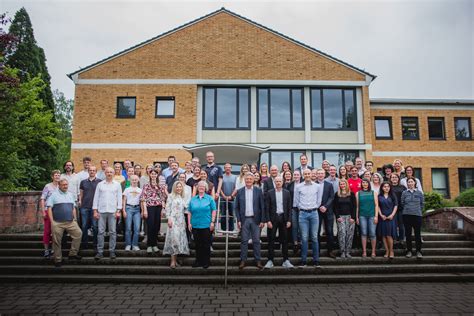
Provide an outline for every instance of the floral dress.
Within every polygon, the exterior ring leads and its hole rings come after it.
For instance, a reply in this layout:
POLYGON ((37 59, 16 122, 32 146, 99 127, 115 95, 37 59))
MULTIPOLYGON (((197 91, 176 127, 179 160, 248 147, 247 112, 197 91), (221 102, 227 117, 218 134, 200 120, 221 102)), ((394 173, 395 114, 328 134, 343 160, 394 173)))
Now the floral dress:
POLYGON ((163 254, 172 255, 184 254, 189 255, 189 250, 188 241, 186 233, 186 227, 184 214, 185 210, 186 204, 185 200, 180 196, 170 195, 167 202, 166 209, 166 217, 172 220, 172 227, 168 229, 166 235, 165 242, 163 250, 163 254))

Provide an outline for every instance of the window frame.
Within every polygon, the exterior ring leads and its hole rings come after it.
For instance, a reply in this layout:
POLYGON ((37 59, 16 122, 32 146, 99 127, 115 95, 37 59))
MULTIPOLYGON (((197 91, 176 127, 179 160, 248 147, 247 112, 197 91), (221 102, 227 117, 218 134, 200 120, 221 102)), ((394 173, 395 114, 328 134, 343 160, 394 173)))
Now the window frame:
MULTIPOLYGON (((268 154, 268 171, 273 164, 272 159, 272 155, 270 155, 274 152, 281 152, 290 153, 291 155, 291 159, 296 162, 299 162, 299 158, 302 154, 306 155, 306 150, 304 149, 299 150, 270 150, 260 153, 258 162, 258 166, 262 165, 261 156, 263 154, 268 154)), ((296 165, 291 165, 292 171, 292 172, 297 168, 296 165)), ((279 166, 278 167, 280 172, 281 165, 279 166)), ((289 161, 290 165, 293 161, 289 161)))
POLYGON ((471 122, 471 118, 469 117, 454 117, 454 129, 455 139, 458 141, 470 141, 473 139, 472 134, 471 122), (456 131, 457 132, 456 124, 457 120, 467 120, 468 122, 469 133, 469 137, 465 138, 459 138, 458 139, 456 131))
POLYGON ((202 130, 251 130, 251 88, 248 86, 202 86, 202 130), (236 128, 217 128, 217 89, 236 89, 236 128), (240 122, 240 103, 239 105, 240 95, 239 90, 248 90, 248 119, 248 127, 238 127, 240 122), (213 127, 206 127, 206 116, 205 105, 206 89, 213 90, 214 98, 214 114, 213 127))
MULTIPOLYGON (((340 153, 342 152, 345 154, 349 153, 353 153, 355 154, 355 158, 359 157, 359 151, 357 150, 312 150, 310 151, 311 155, 311 159, 312 167, 317 168, 321 168, 321 166, 317 167, 314 164, 314 154, 317 153, 322 153, 323 155, 323 161, 327 159, 326 154, 328 152, 336 152, 340 153)), ((344 165, 347 160, 348 159, 344 159, 344 161, 342 165, 336 165, 337 169, 338 168, 343 165, 344 165)), ((351 171, 348 171, 348 175, 350 172, 351 171)), ((336 171, 339 172, 339 170, 336 171)))
POLYGON ((301 131, 305 131, 305 102, 304 87, 280 86, 274 87, 276 86, 267 87, 263 86, 256 88, 256 110, 257 118, 256 116, 257 124, 257 130, 270 131, 279 131, 277 130, 285 131, 292 130, 301 131), (271 104, 270 102, 271 96, 270 89, 289 89, 290 111, 290 128, 271 128, 271 104), (301 113, 302 127, 297 128, 293 127, 293 94, 292 90, 301 90, 301 113), (259 99, 259 90, 267 90, 267 103, 268 107, 267 111, 268 127, 260 127, 260 123, 259 121, 260 115, 259 106, 260 108, 259 99))
POLYGON ((462 183, 461 172, 462 171, 468 170, 472 170, 474 174, 474 168, 458 168, 458 172, 459 186, 459 193, 461 193, 472 188, 473 187, 462 190, 461 183, 462 183))
POLYGON ((414 116, 402 116, 401 119, 401 128, 402 140, 420 140, 420 135, 419 122, 419 118, 414 116), (403 122, 404 124, 404 119, 415 119, 416 121, 416 133, 417 133, 416 137, 405 137, 404 132, 404 127, 403 122))
POLYGON ((176 101, 174 96, 156 96, 155 101, 155 118, 175 118, 176 112, 176 101), (158 101, 161 101, 159 100, 168 101, 172 100, 173 102, 173 114, 171 115, 158 115, 158 101))
POLYGON ((310 87, 310 118, 311 130, 320 131, 358 131, 358 121, 356 89, 347 87, 310 87), (354 107, 355 123, 353 128, 345 128, 347 127, 339 128, 324 128, 324 103, 323 90, 341 90, 342 98, 342 111, 343 109, 342 117, 342 121, 345 122, 346 120, 346 109, 344 91, 348 90, 353 92, 353 101, 354 107), (313 90, 320 90, 321 114, 321 127, 313 127, 313 90))
POLYGON ((444 173, 446 184, 446 189, 447 193, 445 197, 444 195, 443 198, 448 199, 450 199, 450 193, 449 174, 449 168, 431 168, 431 184, 432 190, 433 192, 437 192, 433 185, 433 172, 434 170, 438 170, 445 171, 445 175, 444 173))
POLYGON ((393 134, 392 117, 390 116, 375 116, 374 119, 374 135, 376 140, 393 140, 393 134), (377 132, 376 123, 377 120, 388 120, 389 124, 389 126, 390 136, 377 136, 377 132))
POLYGON ((116 99, 116 118, 123 119, 132 119, 136 118, 137 99, 136 96, 117 96, 116 99), (122 99, 134 99, 135 103, 135 107, 134 109, 133 116, 121 115, 119 113, 119 101, 122 99))
POLYGON ((446 128, 445 121, 444 117, 428 117, 427 119, 428 127, 427 125, 428 135, 428 139, 431 140, 437 141, 442 140, 446 140, 446 128), (430 119, 431 120, 438 120, 442 122, 442 132, 443 134, 441 138, 435 137, 431 137, 429 130, 430 119))

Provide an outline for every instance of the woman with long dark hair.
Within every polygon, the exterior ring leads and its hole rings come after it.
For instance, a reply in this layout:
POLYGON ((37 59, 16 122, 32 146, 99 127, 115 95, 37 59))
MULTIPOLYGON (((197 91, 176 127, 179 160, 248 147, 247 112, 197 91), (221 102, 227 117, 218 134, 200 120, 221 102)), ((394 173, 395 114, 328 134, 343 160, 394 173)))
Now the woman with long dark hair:
POLYGON ((384 182, 381 186, 380 192, 378 196, 378 201, 380 209, 379 217, 378 230, 379 235, 382 238, 386 252, 384 256, 385 258, 394 259, 393 243, 393 239, 396 238, 396 224, 395 217, 397 212, 398 206, 398 202, 396 197, 392 190, 392 185, 388 182, 384 182))

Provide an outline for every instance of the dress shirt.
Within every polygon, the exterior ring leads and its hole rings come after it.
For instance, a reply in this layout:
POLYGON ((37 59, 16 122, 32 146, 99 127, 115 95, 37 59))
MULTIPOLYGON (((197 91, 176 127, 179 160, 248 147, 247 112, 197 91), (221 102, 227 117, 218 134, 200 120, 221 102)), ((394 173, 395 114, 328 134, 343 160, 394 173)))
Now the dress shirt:
POLYGON ((318 184, 320 188, 320 191, 318 191, 322 194, 318 194, 318 198, 317 203, 318 203, 318 207, 321 206, 322 202, 322 199, 324 191, 324 180, 320 182, 318 181, 315 183, 318 184))
POLYGON ((118 210, 122 210, 122 191, 121 186, 117 181, 108 182, 104 180, 97 185, 96 191, 94 196, 93 205, 93 209, 97 209, 99 213, 114 213, 118 210))
POLYGON ((283 190, 275 190, 276 200, 276 213, 278 214, 282 214, 284 213, 283 206, 283 193, 282 195, 283 190))
POLYGON ((60 179, 66 179, 68 182, 68 192, 71 192, 75 198, 75 202, 76 201, 78 200, 79 192, 79 188, 80 182, 78 179, 77 174, 74 173, 70 175, 65 174, 61 174, 60 179))
POLYGON ((83 180, 85 180, 89 178, 89 174, 88 170, 83 170, 79 172, 78 171, 77 175, 79 183, 83 180))
POLYGON ((339 188, 339 179, 336 177, 333 178, 330 176, 326 178, 325 181, 331 183, 333 186, 334 193, 338 192, 339 188))
POLYGON ((253 203, 253 185, 249 190, 246 186, 245 189, 245 201, 246 199, 245 208, 245 216, 248 217, 254 216, 253 203))
POLYGON ((319 208, 318 199, 319 201, 319 195, 322 195, 322 192, 320 192, 320 185, 313 182, 308 183, 303 182, 297 185, 295 189, 294 200, 293 206, 300 209, 305 210, 310 210, 319 208))

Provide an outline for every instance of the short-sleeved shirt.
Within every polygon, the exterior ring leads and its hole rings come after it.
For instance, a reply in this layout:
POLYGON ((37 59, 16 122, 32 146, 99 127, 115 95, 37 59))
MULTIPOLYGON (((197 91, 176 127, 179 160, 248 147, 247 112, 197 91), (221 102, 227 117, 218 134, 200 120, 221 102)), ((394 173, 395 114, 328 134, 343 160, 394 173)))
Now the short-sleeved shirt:
POLYGON ((45 210, 47 210, 47 203, 49 198, 52 194, 54 192, 57 190, 58 190, 58 186, 56 186, 52 183, 47 183, 49 184, 46 184, 42 192, 41 197, 45 202, 45 210))
POLYGON ((230 175, 225 174, 223 175, 222 190, 224 195, 229 196, 230 196, 235 189, 235 185, 237 176, 232 174, 230 175))
POLYGON ((208 175, 208 180, 213 183, 213 184, 217 191, 218 186, 219 178, 223 178, 223 171, 221 167, 216 165, 217 164, 210 165, 212 166, 206 165, 206 167, 204 169, 208 175))
POLYGON ((52 209, 53 220, 57 222, 65 222, 73 220, 73 211, 76 204, 74 196, 71 192, 64 192, 60 190, 55 190, 51 195, 47 203, 48 208, 51 207, 52 209))
POLYGON ((348 180, 349 187, 352 193, 357 194, 357 192, 361 190, 361 184, 362 180, 359 178, 356 179, 350 178, 348 180))
POLYGON ((136 206, 140 204, 140 196, 142 191, 143 190, 138 187, 133 187, 129 186, 131 187, 126 188, 123 193, 122 195, 126 197, 126 204, 129 205, 136 206))
POLYGON ((82 190, 82 195, 81 208, 92 208, 94 196, 96 189, 97 185, 103 180, 96 178, 94 180, 86 179, 81 181, 80 186, 80 190, 82 190))
POLYGON ((212 211, 216 210, 216 204, 210 195, 206 194, 201 198, 199 195, 194 196, 191 200, 189 204, 188 210, 191 214, 191 223, 192 227, 198 229, 209 228, 212 218, 212 211))

